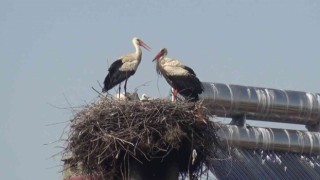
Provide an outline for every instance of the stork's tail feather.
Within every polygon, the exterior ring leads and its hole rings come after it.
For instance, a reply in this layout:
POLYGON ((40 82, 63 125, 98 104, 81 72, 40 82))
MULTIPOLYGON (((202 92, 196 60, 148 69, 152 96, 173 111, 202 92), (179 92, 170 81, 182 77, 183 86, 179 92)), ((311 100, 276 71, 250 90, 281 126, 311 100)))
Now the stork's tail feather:
POLYGON ((110 74, 108 74, 105 79, 104 82, 104 86, 102 90, 103 94, 104 93, 108 91, 114 87, 113 82, 112 84, 111 77, 108 75, 110 74))
POLYGON ((198 93, 195 89, 191 88, 187 89, 184 89, 180 91, 179 90, 179 94, 180 94, 184 97, 186 101, 191 102, 195 102, 199 100, 199 95, 197 95, 201 93, 198 93))
POLYGON ((102 89, 102 93, 104 93, 108 91, 104 86, 102 89))
POLYGON ((187 97, 185 97, 188 102, 195 102, 199 101, 199 97, 198 94, 192 94, 191 96, 187 97))

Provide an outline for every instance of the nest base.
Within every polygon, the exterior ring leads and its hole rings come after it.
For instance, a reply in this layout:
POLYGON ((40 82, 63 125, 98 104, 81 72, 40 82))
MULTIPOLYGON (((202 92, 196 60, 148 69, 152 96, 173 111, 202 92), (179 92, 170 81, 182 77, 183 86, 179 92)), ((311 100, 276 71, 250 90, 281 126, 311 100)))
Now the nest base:
POLYGON ((105 98, 101 98, 96 102, 80 110, 71 121, 70 133, 68 139, 68 145, 64 152, 72 154, 72 159, 68 162, 73 166, 80 166, 81 172, 96 177, 107 179, 131 179, 134 177, 137 179, 178 179, 179 175, 193 177, 192 179, 199 177, 210 168, 210 163, 215 156, 216 148, 220 146, 216 134, 216 129, 213 122, 209 121, 209 115, 204 107, 199 103, 175 103, 165 100, 154 100, 145 102, 135 101, 122 102, 112 100, 105 98))

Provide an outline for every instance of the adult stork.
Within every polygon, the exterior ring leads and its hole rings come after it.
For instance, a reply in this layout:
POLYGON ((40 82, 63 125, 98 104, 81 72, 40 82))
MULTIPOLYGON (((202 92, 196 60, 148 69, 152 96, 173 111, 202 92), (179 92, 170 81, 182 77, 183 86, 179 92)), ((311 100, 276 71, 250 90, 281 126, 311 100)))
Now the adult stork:
POLYGON ((166 57, 168 52, 166 48, 164 48, 160 50, 160 52, 154 57, 153 61, 157 60, 157 64, 156 67, 157 73, 163 76, 173 89, 173 93, 174 101, 176 100, 177 96, 178 93, 182 95, 186 99, 189 101, 194 102, 199 100, 199 96, 197 96, 203 92, 203 88, 202 84, 198 78, 196 76, 195 72, 189 67, 182 64, 179 60, 166 57))
POLYGON ((148 52, 151 48, 145 43, 140 39, 136 37, 132 38, 132 42, 135 48, 135 53, 133 53, 126 55, 122 56, 114 62, 111 65, 108 70, 109 72, 104 81, 104 86, 102 90, 102 92, 106 92, 111 89, 115 86, 119 84, 119 93, 120 95, 121 87, 121 82, 125 81, 124 88, 125 94, 126 96, 126 87, 128 79, 130 76, 134 75, 141 61, 142 56, 142 52, 140 46, 144 47, 148 52))

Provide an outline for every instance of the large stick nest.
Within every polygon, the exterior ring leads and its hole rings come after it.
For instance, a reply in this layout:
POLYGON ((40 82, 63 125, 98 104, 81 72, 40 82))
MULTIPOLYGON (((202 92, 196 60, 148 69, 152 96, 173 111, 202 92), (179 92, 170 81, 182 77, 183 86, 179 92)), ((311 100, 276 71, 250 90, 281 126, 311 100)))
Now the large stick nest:
POLYGON ((213 122, 209 121, 209 116, 206 109, 199 103, 185 103, 181 102, 175 103, 165 100, 153 100, 144 102, 138 101, 116 101, 103 97, 96 102, 91 104, 79 111, 71 121, 70 131, 68 137, 68 143, 64 153, 72 154, 71 164, 76 165, 81 165, 82 172, 85 174, 102 176, 106 179, 117 179, 121 178, 125 179, 128 175, 128 165, 129 159, 144 164, 155 162, 161 163, 170 161, 178 163, 180 175, 185 176, 188 174, 195 178, 199 177, 211 167, 210 163, 215 156, 216 149, 219 144, 215 134, 215 127, 213 122))

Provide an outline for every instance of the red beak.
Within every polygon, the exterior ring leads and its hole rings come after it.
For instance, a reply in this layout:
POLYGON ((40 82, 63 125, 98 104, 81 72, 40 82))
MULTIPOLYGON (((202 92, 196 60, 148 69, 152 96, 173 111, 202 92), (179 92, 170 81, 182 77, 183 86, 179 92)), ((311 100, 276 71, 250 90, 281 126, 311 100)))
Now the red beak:
POLYGON ((159 60, 159 58, 163 55, 161 51, 154 57, 153 61, 158 60, 159 60))
POLYGON ((146 50, 150 51, 151 49, 148 45, 141 40, 140 41, 140 46, 144 47, 146 50))

